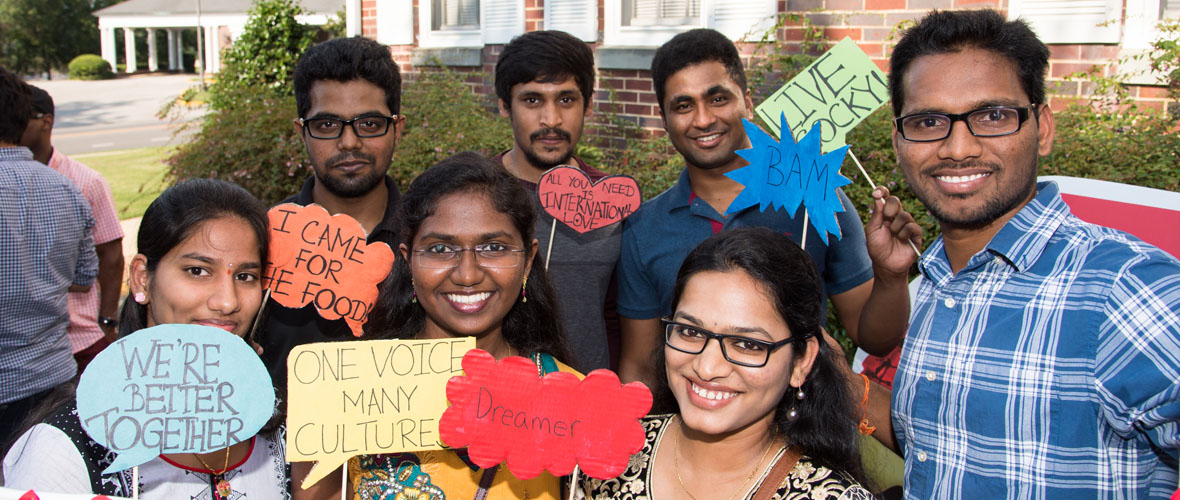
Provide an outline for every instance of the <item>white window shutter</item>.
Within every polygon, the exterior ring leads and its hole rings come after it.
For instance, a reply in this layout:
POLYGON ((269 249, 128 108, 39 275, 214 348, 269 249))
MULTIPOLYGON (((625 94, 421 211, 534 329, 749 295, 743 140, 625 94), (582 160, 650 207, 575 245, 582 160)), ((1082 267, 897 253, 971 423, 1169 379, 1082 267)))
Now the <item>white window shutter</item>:
POLYGON ((377 41, 382 44, 392 45, 414 44, 414 29, 412 12, 412 0, 377 0, 376 15, 377 41))
POLYGON ((1009 15, 1011 19, 1022 18, 1030 24, 1042 42, 1051 44, 1058 43, 1119 43, 1121 32, 1122 0, 1012 0, 1009 15))
POLYGON ((597 4, 596 0, 546 0, 544 8, 544 28, 548 30, 559 30, 564 31, 586 42, 593 42, 598 40, 598 31, 597 4))
POLYGON ((515 36, 523 33, 525 29, 523 0, 481 0, 481 10, 484 44, 492 44, 507 43, 515 36))
POLYGON ((736 40, 751 32, 758 36, 775 25, 777 9, 777 0, 715 0, 714 8, 706 24, 724 34, 731 39, 736 40))

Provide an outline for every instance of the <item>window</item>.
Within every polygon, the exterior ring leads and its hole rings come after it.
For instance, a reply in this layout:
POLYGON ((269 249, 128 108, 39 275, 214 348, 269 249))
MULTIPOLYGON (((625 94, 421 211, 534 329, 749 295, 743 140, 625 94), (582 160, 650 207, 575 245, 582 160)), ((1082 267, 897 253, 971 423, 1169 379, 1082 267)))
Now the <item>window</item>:
POLYGON ((420 28, 419 39, 419 46, 425 48, 463 48, 480 47, 486 44, 509 42, 513 36, 524 32, 524 0, 429 0, 428 9, 426 0, 419 2, 419 26, 428 28, 420 28))
POLYGON ((751 32, 760 33, 774 25, 778 4, 777 0, 615 0, 604 2, 604 45, 630 47, 657 47, 679 33, 698 27, 707 27, 715 29, 735 40, 751 32))
POLYGON ((624 0, 621 22, 623 26, 668 26, 691 25, 699 23, 700 15, 700 0, 624 0))
POLYGON ((479 0, 431 0, 432 17, 431 30, 446 30, 479 29, 479 0))
POLYGON ((1167 0, 1161 4, 1161 12, 1160 19, 1171 19, 1180 18, 1180 0, 1167 0))
POLYGON ((1079 43, 1091 43, 1114 44, 1119 43, 1122 0, 1011 0, 1009 14, 1010 19, 1021 18, 1029 22, 1041 41, 1050 44, 1079 43))

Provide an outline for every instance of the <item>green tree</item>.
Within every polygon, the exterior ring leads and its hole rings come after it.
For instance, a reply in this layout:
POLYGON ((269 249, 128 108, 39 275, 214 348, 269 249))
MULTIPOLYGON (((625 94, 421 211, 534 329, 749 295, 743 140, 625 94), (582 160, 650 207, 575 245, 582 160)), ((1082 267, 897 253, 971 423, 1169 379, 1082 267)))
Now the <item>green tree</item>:
POLYGON ((97 8, 105 7, 109 1, 96 2, 91 0, 0 0, 0 63, 14 71, 25 74, 39 72, 49 77, 51 70, 65 68, 69 61, 81 54, 99 52, 97 18, 91 13, 97 8))
POLYGON ((248 21, 241 36, 236 39, 230 49, 223 56, 224 65, 212 90, 212 108, 218 110, 234 106, 244 100, 285 96, 293 95, 292 76, 299 57, 312 43, 311 31, 295 19, 296 15, 304 14, 304 10, 296 0, 258 0, 250 9, 248 21), (265 90, 264 95, 258 95, 259 90, 265 90))

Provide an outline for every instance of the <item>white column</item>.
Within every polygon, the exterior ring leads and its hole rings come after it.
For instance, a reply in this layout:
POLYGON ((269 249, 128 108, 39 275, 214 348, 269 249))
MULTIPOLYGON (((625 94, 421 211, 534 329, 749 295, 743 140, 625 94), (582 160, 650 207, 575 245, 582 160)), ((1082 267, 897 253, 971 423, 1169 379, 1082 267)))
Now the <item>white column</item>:
POLYGON ((158 63, 156 37, 156 28, 148 28, 147 33, 148 59, 148 69, 152 72, 158 71, 159 68, 158 63))
POLYGON ((217 36, 217 27, 213 26, 205 27, 204 39, 205 43, 205 59, 207 63, 206 70, 207 73, 213 73, 219 71, 219 60, 217 52, 218 43, 217 36))
POLYGON ((183 40, 184 36, 184 30, 179 28, 174 29, 176 36, 176 44, 175 46, 177 62, 176 66, 177 70, 183 71, 185 70, 184 61, 184 44, 183 40))
MULTIPOLYGON (((346 17, 345 15, 346 29, 346 36, 350 37, 362 35, 362 9, 361 0, 346 0, 345 5, 346 17)), ((382 8, 378 2, 377 9, 382 8)))
POLYGON ((102 58, 110 64, 113 71, 116 68, 117 60, 117 53, 115 33, 115 28, 102 28, 100 32, 101 50, 102 58))
POLYGON ((123 28, 125 41, 125 61, 126 65, 125 72, 132 73, 136 71, 137 64, 136 59, 136 53, 134 32, 133 28, 123 28))
POLYGON ((168 57, 168 69, 173 71, 178 69, 177 58, 178 55, 177 50, 176 37, 177 33, 175 28, 168 28, 166 31, 167 35, 168 57))

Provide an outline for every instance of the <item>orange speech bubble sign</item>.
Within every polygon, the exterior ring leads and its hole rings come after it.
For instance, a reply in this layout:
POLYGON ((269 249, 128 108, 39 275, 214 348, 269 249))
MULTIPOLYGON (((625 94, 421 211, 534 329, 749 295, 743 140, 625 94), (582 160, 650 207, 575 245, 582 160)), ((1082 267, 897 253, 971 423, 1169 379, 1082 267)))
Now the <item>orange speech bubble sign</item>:
POLYGON ((314 204, 302 207, 294 204, 281 204, 270 209, 268 213, 270 224, 270 244, 267 275, 263 285, 271 290, 271 297, 284 306, 297 309, 313 303, 321 316, 327 319, 344 319, 356 337, 361 337, 362 328, 377 297, 377 285, 386 277, 393 265, 395 256, 389 246, 382 242, 367 244, 365 232, 356 220, 344 214, 331 215, 321 206, 314 204))

